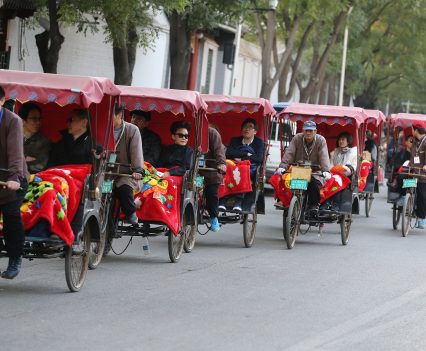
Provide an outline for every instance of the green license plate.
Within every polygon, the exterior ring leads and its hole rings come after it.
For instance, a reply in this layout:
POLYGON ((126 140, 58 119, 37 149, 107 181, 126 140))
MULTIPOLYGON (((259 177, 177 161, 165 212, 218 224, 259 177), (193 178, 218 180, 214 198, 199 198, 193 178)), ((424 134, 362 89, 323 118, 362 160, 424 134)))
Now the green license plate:
POLYGON ((112 191, 113 183, 112 185, 112 180, 106 180, 103 182, 102 189, 102 193, 111 193, 112 191))
POLYGON ((290 189, 297 190, 307 190, 308 183, 307 180, 303 179, 291 179, 290 184, 290 189))
POLYGON ((413 179, 403 179, 403 183, 402 188, 413 188, 417 187, 417 179, 415 178, 413 179))
POLYGON ((204 177, 202 176, 197 176, 196 179, 196 187, 201 188, 203 185, 203 181, 204 177))

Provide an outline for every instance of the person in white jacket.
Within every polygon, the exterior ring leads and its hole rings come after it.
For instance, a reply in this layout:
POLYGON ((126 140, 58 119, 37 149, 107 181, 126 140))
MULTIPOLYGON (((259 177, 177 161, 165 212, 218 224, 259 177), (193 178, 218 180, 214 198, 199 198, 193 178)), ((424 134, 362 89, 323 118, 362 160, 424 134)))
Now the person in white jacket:
POLYGON ((343 132, 338 135, 336 143, 336 148, 331 152, 330 157, 330 163, 332 167, 340 165, 344 167, 346 176, 351 176, 355 172, 357 168, 358 160, 357 147, 352 147, 353 141, 352 135, 347 132, 343 132))

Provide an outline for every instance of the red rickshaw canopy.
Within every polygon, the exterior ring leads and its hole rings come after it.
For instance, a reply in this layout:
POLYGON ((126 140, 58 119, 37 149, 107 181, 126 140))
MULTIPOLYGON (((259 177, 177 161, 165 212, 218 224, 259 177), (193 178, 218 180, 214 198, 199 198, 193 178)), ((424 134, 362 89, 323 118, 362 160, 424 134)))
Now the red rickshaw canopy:
POLYGON ((87 109, 92 104, 99 104, 106 95, 113 96, 118 96, 120 92, 118 88, 108 78, 75 76, 43 73, 5 70, 0 70, 0 85, 6 90, 6 99, 10 99, 17 100, 21 103, 35 101, 42 104, 55 103, 61 106, 76 104, 87 109))
POLYGON ((374 119, 376 123, 375 122, 376 126, 378 126, 382 124, 386 121, 386 116, 379 110, 374 110, 366 109, 364 110, 367 115, 369 119, 374 119))
POLYGON ((395 127, 408 128, 412 126, 413 122, 421 120, 426 122, 426 115, 422 114, 397 113, 399 114, 392 114, 390 117, 390 122, 393 127, 395 127))

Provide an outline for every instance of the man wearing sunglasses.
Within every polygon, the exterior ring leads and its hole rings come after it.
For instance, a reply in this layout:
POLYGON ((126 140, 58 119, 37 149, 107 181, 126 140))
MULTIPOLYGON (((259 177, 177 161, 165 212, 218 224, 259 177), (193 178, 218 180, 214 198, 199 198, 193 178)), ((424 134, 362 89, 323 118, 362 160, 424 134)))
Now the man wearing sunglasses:
POLYGON ((164 177, 173 176, 183 176, 187 170, 191 169, 192 166, 193 152, 192 148, 188 146, 189 137, 189 133, 191 129, 191 125, 187 122, 177 121, 170 126, 171 137, 174 144, 163 147, 158 166, 170 169, 166 172, 164 172, 164 177))

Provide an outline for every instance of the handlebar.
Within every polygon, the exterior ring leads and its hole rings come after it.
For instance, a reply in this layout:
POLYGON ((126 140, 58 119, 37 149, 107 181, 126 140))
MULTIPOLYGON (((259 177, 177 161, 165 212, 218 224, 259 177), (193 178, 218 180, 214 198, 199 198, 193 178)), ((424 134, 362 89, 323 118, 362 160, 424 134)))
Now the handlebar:
MULTIPOLYGON (((7 186, 7 182, 1 181, 0 182, 0 186, 8 187, 7 186)), ((18 190, 23 190, 22 186, 21 188, 20 186, 18 190)))

